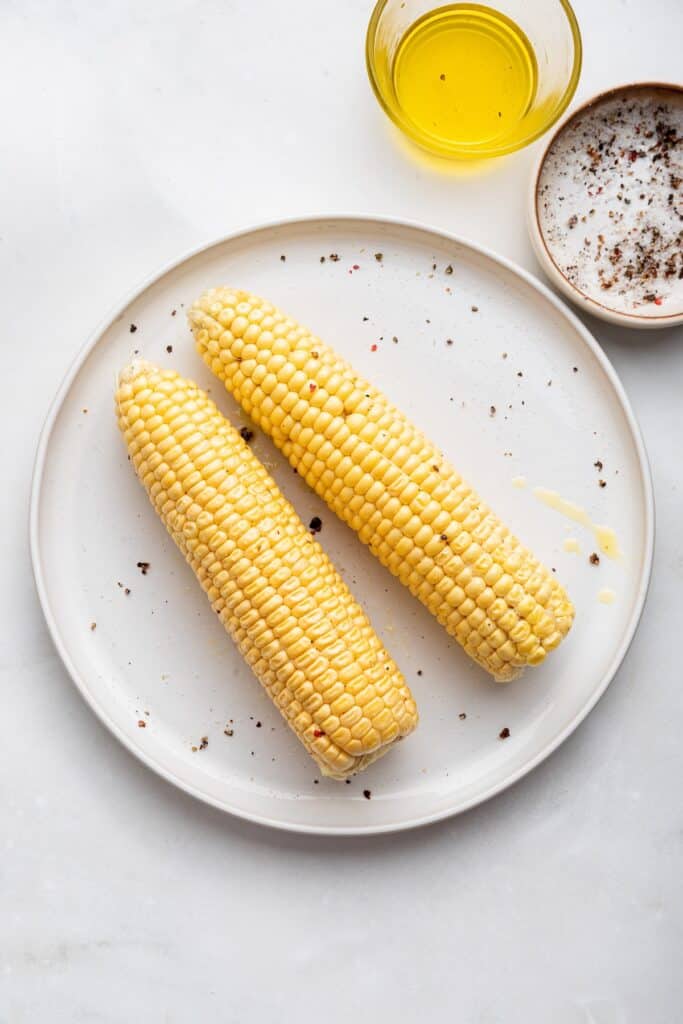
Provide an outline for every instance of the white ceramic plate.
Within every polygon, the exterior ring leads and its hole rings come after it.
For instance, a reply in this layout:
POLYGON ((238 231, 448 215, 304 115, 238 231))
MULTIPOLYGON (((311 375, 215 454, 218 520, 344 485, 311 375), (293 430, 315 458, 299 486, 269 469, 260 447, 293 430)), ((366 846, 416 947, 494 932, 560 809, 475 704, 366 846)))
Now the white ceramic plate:
POLYGON ((555 749, 592 708, 616 672, 635 630, 646 594, 653 546, 653 501, 646 455, 633 415, 613 370, 585 328, 538 281, 492 254, 441 233, 405 223, 358 218, 330 218, 279 223, 240 234, 201 249, 153 278, 92 336, 56 395, 38 449, 31 508, 31 540, 38 591, 56 647, 82 695, 118 738, 147 765, 191 794, 242 817, 283 828, 324 833, 367 833, 412 827, 462 811, 513 783, 555 749), (205 287, 228 282, 264 294, 334 345, 422 425, 507 522, 565 582, 577 607, 576 623, 567 641, 542 666, 506 688, 493 683, 292 472, 268 440, 258 436, 253 445, 305 520, 322 517, 321 542, 349 582, 412 686, 422 717, 417 733, 347 786, 318 778, 316 770, 232 646, 131 471, 114 419, 112 396, 117 372, 135 353, 198 379, 237 425, 245 420, 195 353, 183 311, 205 287), (622 561, 587 562, 594 545, 590 535, 535 499, 533 484, 555 489, 616 529, 624 553, 622 561), (580 539, 582 555, 562 551, 568 532, 580 539), (607 607, 596 600, 601 587, 613 588, 618 599, 607 607), (527 489, 511 486, 516 476, 527 477, 527 489), (151 563, 144 576, 136 563, 151 563))

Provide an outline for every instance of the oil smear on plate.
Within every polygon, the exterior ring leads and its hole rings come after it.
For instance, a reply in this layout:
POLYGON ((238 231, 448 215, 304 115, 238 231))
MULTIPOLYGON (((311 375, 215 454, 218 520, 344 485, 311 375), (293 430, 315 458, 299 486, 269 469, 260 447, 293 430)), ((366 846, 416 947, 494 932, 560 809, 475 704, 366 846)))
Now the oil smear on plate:
POLYGON ((621 557, 621 553, 616 533, 611 527, 594 523, 584 508, 563 498, 555 491, 539 487, 536 487, 533 492, 537 499, 547 506, 585 527, 593 533, 595 540, 603 554, 612 559, 617 559, 621 557))

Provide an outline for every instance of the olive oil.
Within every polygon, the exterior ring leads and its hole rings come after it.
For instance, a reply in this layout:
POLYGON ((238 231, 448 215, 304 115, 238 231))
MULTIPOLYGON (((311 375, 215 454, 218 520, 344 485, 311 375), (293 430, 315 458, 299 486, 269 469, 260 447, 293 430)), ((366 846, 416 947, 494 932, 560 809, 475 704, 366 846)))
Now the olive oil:
POLYGON ((392 69, 393 84, 398 103, 417 141, 437 149, 456 145, 475 154, 478 148, 514 143, 516 134, 522 135, 521 122, 534 100, 537 83, 537 65, 533 48, 521 28, 506 16, 490 7, 477 4, 464 3, 445 6, 431 11, 409 27, 398 45, 392 69))

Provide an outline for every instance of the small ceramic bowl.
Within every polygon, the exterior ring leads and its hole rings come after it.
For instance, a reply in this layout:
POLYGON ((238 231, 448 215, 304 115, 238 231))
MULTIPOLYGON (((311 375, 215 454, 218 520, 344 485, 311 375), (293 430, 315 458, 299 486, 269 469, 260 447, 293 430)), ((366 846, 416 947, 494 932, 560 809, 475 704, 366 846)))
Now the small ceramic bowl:
POLYGON ((683 171, 679 141, 683 135, 683 86, 649 82, 626 85, 596 95, 561 121, 537 162, 532 175, 528 208, 529 235, 540 263, 553 284, 582 310, 613 323, 636 328, 659 328, 683 323, 683 248, 679 242, 683 223, 683 171))

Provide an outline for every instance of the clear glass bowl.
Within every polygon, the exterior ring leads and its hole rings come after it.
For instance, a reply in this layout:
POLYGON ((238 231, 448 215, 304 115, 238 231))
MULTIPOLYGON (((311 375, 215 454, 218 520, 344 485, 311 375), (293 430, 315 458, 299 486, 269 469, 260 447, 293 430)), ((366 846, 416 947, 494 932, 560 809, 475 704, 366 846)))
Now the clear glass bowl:
POLYGON ((397 94, 394 73, 394 62, 401 43, 412 25, 437 11, 456 10, 465 6, 457 4, 437 7, 425 0, 378 0, 370 19, 366 41, 366 59, 369 78, 380 105, 396 125, 419 146, 442 156, 456 158, 482 158, 500 155, 520 149, 544 133, 563 113, 574 94, 580 75, 582 55, 581 37, 575 15, 567 0, 496 0, 495 6, 476 5, 480 12, 498 12, 518 26, 526 36, 535 57, 537 78, 534 93, 526 109, 513 125, 494 138, 474 142, 428 133, 407 114, 397 94))

